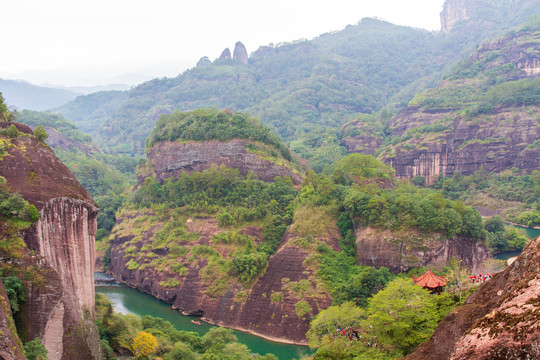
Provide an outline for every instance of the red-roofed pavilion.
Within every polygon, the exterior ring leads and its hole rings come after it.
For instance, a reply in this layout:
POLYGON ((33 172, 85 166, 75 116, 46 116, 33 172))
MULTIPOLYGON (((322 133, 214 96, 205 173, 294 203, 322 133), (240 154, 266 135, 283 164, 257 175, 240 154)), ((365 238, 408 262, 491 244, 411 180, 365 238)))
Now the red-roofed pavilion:
POLYGON ((416 277, 413 274, 413 280, 415 284, 420 286, 433 292, 441 292, 443 287, 446 285, 447 281, 442 277, 435 275, 430 269, 426 273, 416 277))

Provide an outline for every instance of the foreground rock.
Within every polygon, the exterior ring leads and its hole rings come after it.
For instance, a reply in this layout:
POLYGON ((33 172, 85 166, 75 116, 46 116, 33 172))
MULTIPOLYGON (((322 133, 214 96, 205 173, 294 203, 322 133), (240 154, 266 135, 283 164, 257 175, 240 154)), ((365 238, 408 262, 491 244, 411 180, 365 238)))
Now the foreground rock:
POLYGON ((494 275, 492 279, 484 284, 467 300, 465 305, 454 310, 440 323, 431 339, 418 347, 414 353, 406 357, 407 360, 448 359, 486 360, 491 359, 540 359, 540 293, 540 237, 532 241, 514 263, 504 271, 494 275))
MULTIPOLYGON (((43 339, 50 360, 63 359, 100 359, 99 336, 94 318, 94 266, 95 256, 94 239, 98 209, 90 196, 65 166, 60 162, 51 149, 31 136, 19 135, 16 139, 4 138, 4 144, 9 143, 5 149, 9 152, 0 159, 0 175, 6 178, 9 188, 20 194, 40 211, 40 220, 21 235, 29 250, 33 250, 37 256, 23 259, 24 266, 33 266, 42 275, 42 279, 26 279, 27 296, 23 308, 24 332, 28 341, 36 337, 43 339)), ((19 131, 24 134, 32 134, 31 129, 25 125, 17 124, 19 131)))

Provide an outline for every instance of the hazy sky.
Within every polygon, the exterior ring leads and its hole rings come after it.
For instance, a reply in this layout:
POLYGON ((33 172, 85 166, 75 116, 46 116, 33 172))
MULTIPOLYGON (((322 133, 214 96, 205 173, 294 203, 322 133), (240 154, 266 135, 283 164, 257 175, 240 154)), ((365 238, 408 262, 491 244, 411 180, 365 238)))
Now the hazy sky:
POLYGON ((113 81, 123 82, 143 80, 128 74, 139 74, 148 77, 174 76, 193 66, 202 55, 214 60, 226 46, 233 49, 236 41, 242 41, 250 54, 260 46, 305 38, 309 39, 326 32, 340 30, 349 24, 355 24, 364 17, 377 17, 392 23, 439 31, 440 25, 439 16, 444 0, 264 0, 202 0, 196 1, 170 0, 11 0, 3 2, 0 25, 2 56, 0 62, 0 78, 21 78, 38 84, 46 82, 65 85, 98 85, 113 81))

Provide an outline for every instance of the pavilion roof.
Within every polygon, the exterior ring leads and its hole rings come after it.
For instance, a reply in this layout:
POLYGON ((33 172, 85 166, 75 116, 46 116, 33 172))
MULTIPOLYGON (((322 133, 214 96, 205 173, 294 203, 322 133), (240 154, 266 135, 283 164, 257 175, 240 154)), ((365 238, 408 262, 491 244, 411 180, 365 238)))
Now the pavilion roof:
POLYGON ((447 282, 443 277, 438 276, 435 274, 430 270, 429 269, 426 273, 421 275, 417 277, 413 276, 414 283, 424 288, 431 288, 431 289, 445 286, 447 282))

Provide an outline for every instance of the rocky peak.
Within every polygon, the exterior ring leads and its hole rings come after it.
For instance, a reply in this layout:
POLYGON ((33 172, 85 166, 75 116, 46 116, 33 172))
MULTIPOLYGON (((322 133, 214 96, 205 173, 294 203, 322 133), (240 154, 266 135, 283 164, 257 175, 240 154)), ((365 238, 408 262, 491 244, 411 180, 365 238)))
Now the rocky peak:
POLYGON ((239 41, 235 44, 235 46, 233 55, 233 59, 237 60, 243 64, 248 64, 248 54, 246 49, 244 45, 239 41))
POLYGON ((231 53, 229 48, 225 48, 222 52, 219 58, 220 59, 231 59, 231 53))
POLYGON ((471 0, 447 0, 444 4, 443 9, 440 15, 441 25, 441 30, 446 33, 449 33, 457 22, 470 19, 471 13, 471 0))
POLYGON ((207 56, 205 56, 200 58, 196 65, 198 67, 206 66, 211 64, 211 62, 207 56))

